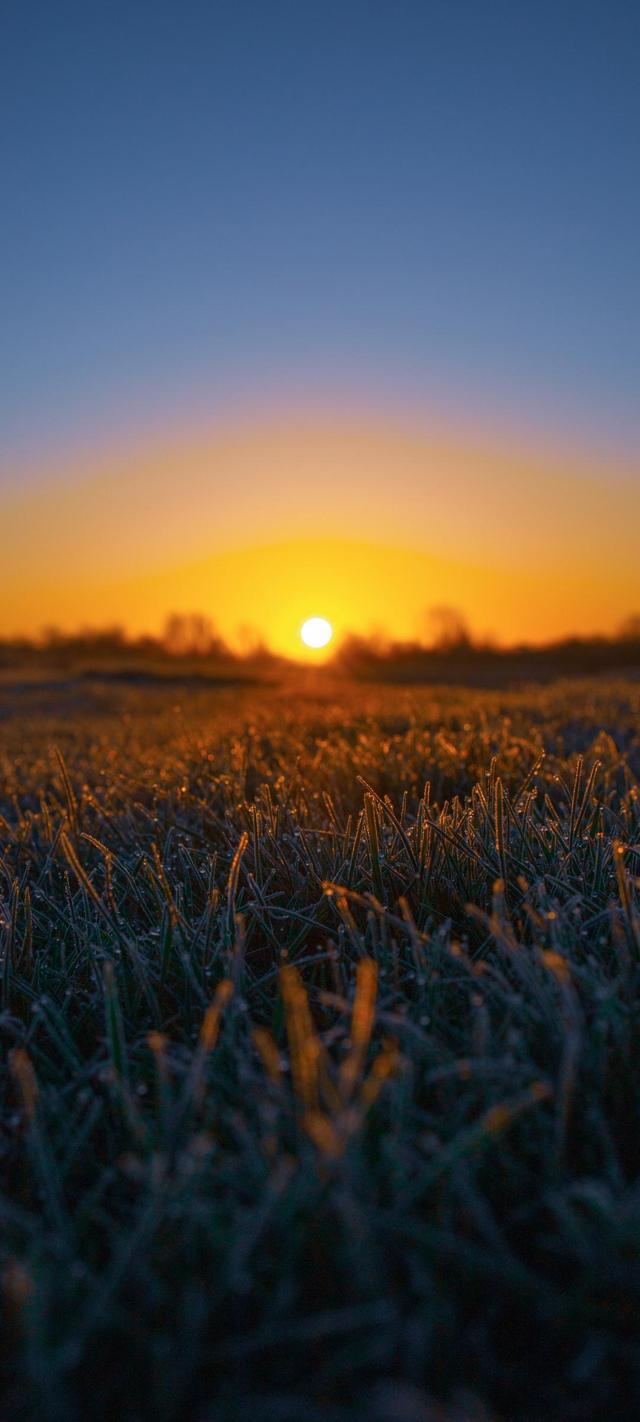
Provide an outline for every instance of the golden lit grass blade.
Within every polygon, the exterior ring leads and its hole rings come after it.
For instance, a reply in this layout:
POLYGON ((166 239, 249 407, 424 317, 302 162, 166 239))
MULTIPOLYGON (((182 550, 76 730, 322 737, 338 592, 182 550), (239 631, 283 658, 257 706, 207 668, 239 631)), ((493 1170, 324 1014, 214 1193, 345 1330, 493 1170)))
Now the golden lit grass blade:
POLYGON ((157 1087, 157 1104, 160 1121, 164 1130, 169 1119, 171 1106, 170 1074, 167 1053, 167 1039, 164 1033, 154 1029, 148 1033, 147 1042, 153 1058, 156 1075, 157 1087))
POLYGON ((263 883, 263 874, 261 854, 261 834, 262 824, 260 812, 254 804, 250 808, 250 813, 252 829, 252 838, 255 872, 255 879, 259 889, 263 883))
POLYGON ((576 837, 579 833, 590 806, 594 788, 597 777, 601 768, 601 761, 596 760, 593 765, 589 774, 580 806, 575 819, 574 834, 576 837))
POLYGON ((26 1121, 26 1135, 30 1159, 38 1182, 42 1201, 49 1223, 67 1250, 70 1245, 70 1224, 65 1205, 59 1168, 38 1109, 39 1094, 35 1071, 27 1051, 23 1047, 13 1048, 9 1055, 9 1070, 17 1086, 26 1121))
POLYGON ((245 830, 241 835, 231 863, 227 884, 227 927, 230 940, 234 941, 236 928, 236 899, 239 879, 241 860, 247 848, 249 837, 245 830))
POLYGON ((38 1088, 34 1069, 30 1058, 26 1050, 21 1047, 16 1047, 9 1054, 9 1069, 18 1087, 23 1108, 28 1122, 34 1119, 38 1097, 38 1088))
POLYGON ((153 841, 151 848, 157 880, 167 905, 171 927, 174 928, 179 924, 180 916, 162 861, 157 845, 153 841))
POLYGON ((202 1052, 206 1054, 212 1051, 215 1046, 219 1032, 221 1015, 233 994, 233 983, 228 979, 224 979, 218 985, 212 1002, 206 1009, 200 1031, 199 1038, 199 1046, 202 1052))
POLYGON ((121 930, 115 914, 96 890, 81 862, 74 846, 66 834, 62 832, 60 839, 61 846, 66 859, 73 870, 83 889, 130 959, 148 1004, 150 1012, 154 1019, 159 1019, 158 1005, 142 955, 133 937, 125 935, 121 930))
POLYGON ((545 759, 546 753, 543 749, 539 755, 527 774, 515 797, 515 803, 520 804, 532 786, 533 782, 545 759))
POLYGON ((307 994, 299 972, 293 965, 286 965, 279 971, 285 1011, 285 1018, 290 1051, 292 1077, 296 1096, 300 1104, 308 1111, 318 1111, 320 1102, 319 1074, 322 1049, 312 1021, 307 994))
POLYGON ((360 904, 366 904, 366 900, 361 896, 341 886, 325 880, 322 886, 325 894, 332 899, 354 947, 360 956, 363 952, 362 936, 359 931, 357 924, 349 906, 349 898, 360 904))
POLYGON ((366 827, 370 858, 372 878, 376 895, 380 902, 384 902, 385 893, 381 867, 381 855, 378 818, 376 798, 371 792, 367 792, 364 797, 366 827))
POLYGON ((381 1051, 375 1059, 369 1072, 362 1086, 359 1101, 361 1107, 365 1112, 373 1105, 384 1085, 398 1070, 401 1058, 397 1040, 389 1038, 385 1040, 381 1051))
POLYGON ((419 982, 423 982, 426 969, 425 944, 426 940, 425 935, 420 933, 415 922, 409 901, 405 895, 401 895, 398 900, 398 905, 403 921, 406 925, 419 982))
POLYGON ((505 1102, 496 1104, 487 1110, 474 1130, 475 1134, 479 1142, 484 1136, 493 1136, 501 1134, 510 1127, 517 1118, 533 1106, 550 1098, 551 1090, 546 1083, 538 1081, 532 1083, 530 1087, 515 1097, 505 1102))
POLYGON ((190 1112, 191 1108, 200 1104, 204 1096, 206 1063, 218 1040, 222 1015, 233 995, 234 990, 233 983, 228 979, 223 979, 217 986, 213 999, 205 1011, 198 1038, 198 1042, 185 1083, 184 1090, 178 1113, 178 1121, 184 1121, 190 1112))
POLYGON ((505 837, 505 800, 502 780, 499 776, 495 782, 495 826, 496 848, 500 865, 500 871, 506 896, 508 883, 507 876, 506 848, 505 837))
POLYGON ((617 840, 613 847, 615 869, 619 896, 625 930, 629 946, 636 959, 640 958, 640 923, 634 909, 630 882, 625 867, 624 861, 625 847, 617 840))
POLYGON ((68 820, 71 832, 76 837, 78 830, 78 803, 73 788, 64 757, 60 749, 55 745, 54 751, 61 777, 68 820))
POLYGON ((450 845, 458 852, 466 856, 487 874, 493 882, 495 875, 495 866, 476 852, 470 844, 462 837, 445 828, 442 821, 445 817, 446 804, 442 810, 438 819, 431 816, 428 820, 428 827, 445 843, 450 845))
POLYGON ((573 849, 576 822, 579 809, 580 792, 584 760, 583 756, 580 753, 577 758, 574 779, 572 789, 570 807, 569 832, 569 849, 573 849))
POLYGON ((166 1054, 167 1039, 165 1034, 153 1028, 148 1034, 147 1039, 147 1043, 156 1063, 157 1068, 159 1075, 167 1079, 166 1054))
POLYGON ((357 820, 345 882, 347 888, 351 887, 353 880, 358 853, 364 826, 364 813, 360 812, 357 820))
POLYGON ((74 845, 63 830, 60 836, 60 844, 64 855, 67 861, 85 892, 103 918, 116 933, 119 937, 119 931, 112 914, 93 884, 82 864, 74 845))
POLYGON ((564 985, 571 981, 571 975, 570 966, 566 958, 552 950, 547 950, 542 952, 542 960, 546 968, 553 976, 559 984, 564 985))
POLYGON ((383 800, 360 774, 357 779, 365 788, 368 793, 380 807, 383 814, 386 814, 403 845, 413 868, 417 870, 418 862, 413 847, 404 829, 400 819, 396 816, 388 796, 383 800))
POLYGON ((360 959, 356 972, 356 984, 351 1025, 351 1049, 340 1070, 340 1082, 343 1096, 348 1099, 351 1095, 364 1070, 366 1058, 375 1018, 375 1004, 377 988, 377 965, 371 957, 360 959))
POLYGON ((338 1125, 333 1122, 327 1113, 313 1110, 305 1112, 304 1121, 304 1129, 322 1155, 331 1159, 336 1159, 343 1153, 348 1137, 346 1132, 340 1130, 338 1125))
POLYGON ((275 1042, 270 1032, 265 1028, 258 1026, 253 1029, 252 1040, 259 1054, 266 1072, 272 1081, 279 1084, 282 1079, 280 1056, 275 1042))

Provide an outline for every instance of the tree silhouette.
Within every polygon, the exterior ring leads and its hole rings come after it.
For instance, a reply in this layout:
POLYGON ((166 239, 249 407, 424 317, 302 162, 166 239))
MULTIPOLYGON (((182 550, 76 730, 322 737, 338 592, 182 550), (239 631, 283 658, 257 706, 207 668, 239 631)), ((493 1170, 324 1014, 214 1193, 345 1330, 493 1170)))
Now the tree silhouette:
POLYGON ((471 645, 471 634, 464 616, 459 609, 446 605, 440 605, 430 608, 427 614, 427 623, 431 630, 431 644, 435 650, 447 652, 471 645))

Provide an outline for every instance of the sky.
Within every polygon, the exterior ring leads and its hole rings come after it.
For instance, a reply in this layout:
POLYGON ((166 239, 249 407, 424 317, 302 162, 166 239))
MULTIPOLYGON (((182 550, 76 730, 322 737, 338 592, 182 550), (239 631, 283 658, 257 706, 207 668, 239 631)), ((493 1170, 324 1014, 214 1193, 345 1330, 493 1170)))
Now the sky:
POLYGON ((474 625, 505 639, 611 627, 640 603, 629 530, 638 516, 640 476, 640 10, 636 4, 465 0, 228 0, 75 4, 4 0, 0 49, 0 515, 10 553, 0 632, 119 619, 150 627, 194 599, 228 632, 250 620, 283 650, 301 608, 364 629, 387 618, 392 633, 411 635, 430 602, 460 603, 474 625), (397 596, 380 590, 392 558, 397 596), (250 602, 259 548, 262 592, 250 602), (317 563, 332 570, 324 585, 310 579, 317 563))

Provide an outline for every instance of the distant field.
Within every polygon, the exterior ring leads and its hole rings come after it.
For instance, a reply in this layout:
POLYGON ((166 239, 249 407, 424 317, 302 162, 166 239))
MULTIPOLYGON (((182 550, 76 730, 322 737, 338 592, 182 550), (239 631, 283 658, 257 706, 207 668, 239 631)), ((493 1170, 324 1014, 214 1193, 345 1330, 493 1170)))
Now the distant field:
POLYGON ((1 1418, 52 1422, 365 1422, 623 1422, 640 1404, 640 682, 579 682, 515 692, 332 686, 308 677, 268 689, 39 680, 0 686, 0 1035, 0 1262, 4 1316, 0 1339, 1 1418))

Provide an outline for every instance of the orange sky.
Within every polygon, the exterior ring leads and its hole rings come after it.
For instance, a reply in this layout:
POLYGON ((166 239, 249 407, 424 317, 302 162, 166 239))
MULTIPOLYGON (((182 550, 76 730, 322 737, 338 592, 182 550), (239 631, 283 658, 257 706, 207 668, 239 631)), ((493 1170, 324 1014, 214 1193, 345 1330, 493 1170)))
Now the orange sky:
POLYGON ((501 641, 540 640, 570 632, 612 631, 627 613, 640 609, 637 538, 640 516, 640 470, 562 454, 536 453, 495 440, 345 421, 299 419, 165 440, 157 446, 140 444, 64 472, 51 470, 21 495, 0 495, 3 536, 3 596, 0 608, 0 634, 32 633, 51 623, 67 629, 122 621, 132 631, 159 629, 168 611, 200 610, 210 615, 224 635, 234 641, 240 626, 251 626, 279 652, 300 652, 299 625, 311 613, 329 617, 337 632, 380 629, 400 638, 423 633, 427 608, 443 603, 460 607, 476 633, 490 632, 501 641))

